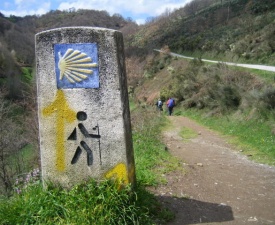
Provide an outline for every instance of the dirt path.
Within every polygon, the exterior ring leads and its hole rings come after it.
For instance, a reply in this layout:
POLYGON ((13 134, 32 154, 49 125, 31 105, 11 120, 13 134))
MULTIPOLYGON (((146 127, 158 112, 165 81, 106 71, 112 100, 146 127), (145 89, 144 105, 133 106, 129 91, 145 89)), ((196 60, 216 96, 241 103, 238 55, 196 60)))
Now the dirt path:
POLYGON ((182 166, 187 170, 185 175, 179 172, 174 172, 167 175, 168 184, 159 187, 154 191, 160 200, 162 202, 176 213, 176 218, 168 225, 181 224, 179 225, 204 223, 205 224, 255 224, 264 225, 275 224, 275 167, 271 167, 251 162, 244 156, 239 153, 222 138, 218 134, 207 129, 184 117, 177 117, 171 116, 169 118, 174 127, 170 130, 163 132, 164 140, 170 152, 177 157, 183 160, 182 166), (197 137, 187 141, 181 138, 178 133, 184 126, 190 128, 198 133, 197 137))

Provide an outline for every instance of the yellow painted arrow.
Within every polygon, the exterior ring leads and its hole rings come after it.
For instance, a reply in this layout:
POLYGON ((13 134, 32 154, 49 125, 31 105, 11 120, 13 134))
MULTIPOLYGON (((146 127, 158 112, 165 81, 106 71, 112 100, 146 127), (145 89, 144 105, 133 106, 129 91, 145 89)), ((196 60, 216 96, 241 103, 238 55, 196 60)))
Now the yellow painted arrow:
POLYGON ((63 91, 61 90, 57 90, 56 98, 55 99, 49 106, 45 107, 42 111, 43 116, 50 116, 50 115, 55 113, 57 115, 56 120, 56 133, 55 131, 56 137, 56 166, 58 171, 64 171, 65 169, 65 123, 71 123, 76 120, 76 112, 70 108, 68 103, 67 102, 63 91))

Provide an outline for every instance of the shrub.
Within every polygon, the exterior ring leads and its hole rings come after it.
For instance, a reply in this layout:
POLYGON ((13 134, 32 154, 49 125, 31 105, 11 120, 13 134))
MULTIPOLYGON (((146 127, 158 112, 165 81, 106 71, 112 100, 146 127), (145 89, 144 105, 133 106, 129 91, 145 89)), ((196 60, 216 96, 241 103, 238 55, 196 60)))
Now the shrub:
POLYGON ((180 101, 184 100, 183 105, 188 108, 194 107, 200 109, 206 108, 215 112, 225 114, 235 111, 239 109, 249 111, 261 105, 261 109, 272 109, 275 103, 274 90, 269 88, 263 92, 264 82, 249 73, 238 70, 231 70, 226 64, 215 64, 209 65, 204 63, 197 59, 192 61, 191 60, 189 67, 185 70, 181 68, 176 69, 172 76, 175 84, 172 90, 166 89, 161 92, 164 96, 168 93, 173 93, 173 96, 177 97, 180 101), (261 93, 263 94, 254 95, 257 93, 261 93))
POLYGON ((265 89, 261 95, 259 99, 264 104, 266 108, 267 109, 271 110, 275 109, 275 88, 273 87, 269 87, 265 89))

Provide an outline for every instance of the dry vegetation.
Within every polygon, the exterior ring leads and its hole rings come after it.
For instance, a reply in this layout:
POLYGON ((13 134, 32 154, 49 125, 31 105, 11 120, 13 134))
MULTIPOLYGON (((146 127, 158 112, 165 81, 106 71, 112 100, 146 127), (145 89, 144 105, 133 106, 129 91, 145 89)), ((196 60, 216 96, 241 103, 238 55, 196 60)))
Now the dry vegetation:
MULTIPOLYGON (((15 180, 20 176, 28 172, 33 168, 37 168, 39 163, 38 156, 38 135, 36 109, 34 100, 27 96, 21 101, 12 101, 5 99, 5 91, 1 89, 0 96, 0 194, 11 195, 15 180)), ((36 96, 31 95, 32 98, 36 96)))

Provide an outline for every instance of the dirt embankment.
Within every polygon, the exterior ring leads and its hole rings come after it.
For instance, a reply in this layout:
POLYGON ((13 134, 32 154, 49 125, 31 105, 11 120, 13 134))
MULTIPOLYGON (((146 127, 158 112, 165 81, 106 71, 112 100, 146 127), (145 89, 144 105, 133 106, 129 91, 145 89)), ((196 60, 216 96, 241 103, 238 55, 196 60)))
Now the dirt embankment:
POLYGON ((182 225, 189 224, 233 224, 231 225, 247 224, 264 225, 275 224, 275 167, 266 166, 249 161, 246 157, 241 154, 223 138, 216 133, 207 129, 184 117, 169 117, 173 126, 170 130, 165 131, 163 135, 165 143, 171 153, 183 161, 182 166, 187 170, 186 174, 175 172, 165 175, 169 184, 158 187, 154 192, 160 201, 176 213, 176 219, 168 224, 171 225, 178 224, 182 225), (198 133, 197 137, 187 141, 179 136, 179 132, 183 127, 187 127, 192 129, 198 133))

